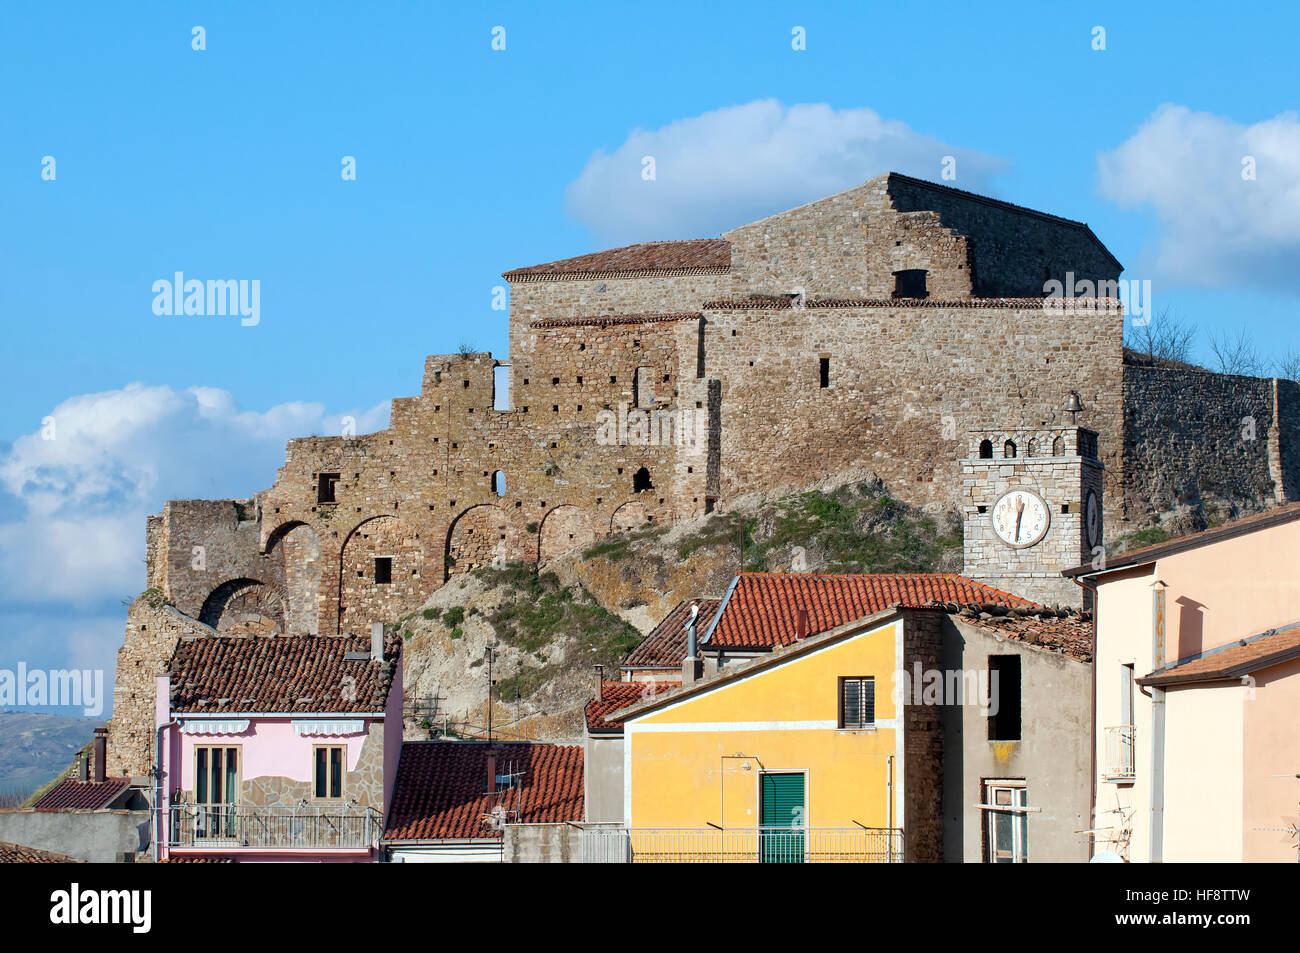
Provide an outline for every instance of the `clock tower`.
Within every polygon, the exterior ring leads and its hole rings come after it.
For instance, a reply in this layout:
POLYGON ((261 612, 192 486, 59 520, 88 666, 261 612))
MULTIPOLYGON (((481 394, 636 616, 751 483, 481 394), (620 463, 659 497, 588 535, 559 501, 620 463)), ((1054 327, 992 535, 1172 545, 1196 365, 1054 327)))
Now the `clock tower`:
POLYGON ((1098 433, 1076 425, 1031 431, 969 431, 968 456, 961 461, 964 496, 964 574, 970 578, 1040 603, 1079 606, 1083 601, 1083 590, 1060 574, 1062 570, 1091 561, 1103 545, 1102 493, 1104 468, 1098 456, 1098 433))

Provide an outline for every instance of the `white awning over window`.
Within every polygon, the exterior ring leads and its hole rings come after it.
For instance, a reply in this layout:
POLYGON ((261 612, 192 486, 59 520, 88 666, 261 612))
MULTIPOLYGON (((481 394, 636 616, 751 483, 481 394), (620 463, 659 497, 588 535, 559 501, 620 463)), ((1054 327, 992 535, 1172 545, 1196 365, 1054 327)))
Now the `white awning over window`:
POLYGON ((217 720, 196 719, 192 720, 182 720, 179 727, 182 734, 199 735, 216 735, 241 734, 247 730, 251 722, 247 719, 217 720))
POLYGON ((293 726, 296 733, 301 736, 342 736, 362 733, 365 728, 365 722, 359 719, 354 720, 335 720, 331 721, 319 720, 294 720, 293 726))

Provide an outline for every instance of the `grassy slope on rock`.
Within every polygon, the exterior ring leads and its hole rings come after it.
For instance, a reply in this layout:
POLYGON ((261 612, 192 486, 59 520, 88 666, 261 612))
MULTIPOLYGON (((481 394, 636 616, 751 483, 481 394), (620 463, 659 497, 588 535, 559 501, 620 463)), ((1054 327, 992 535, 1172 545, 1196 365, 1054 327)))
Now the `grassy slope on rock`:
POLYGON ((512 593, 502 604, 485 616, 500 641, 522 652, 531 653, 538 663, 498 682, 498 698, 503 701, 513 700, 517 689, 520 697, 527 698, 551 677, 562 664, 544 661, 547 649, 558 632, 576 639, 576 650, 585 670, 596 664, 602 664, 612 673, 642 638, 633 626, 602 607, 592 596, 579 586, 564 587, 553 573, 536 574, 531 567, 515 564, 501 568, 480 570, 475 574, 491 586, 508 586, 512 593))

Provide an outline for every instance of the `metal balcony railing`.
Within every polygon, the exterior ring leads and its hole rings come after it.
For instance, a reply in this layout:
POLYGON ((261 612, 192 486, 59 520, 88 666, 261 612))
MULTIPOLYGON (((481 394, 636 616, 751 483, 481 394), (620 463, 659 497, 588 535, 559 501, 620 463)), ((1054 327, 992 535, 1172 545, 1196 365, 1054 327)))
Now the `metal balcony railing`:
POLYGON ((583 830, 581 837, 583 863, 900 863, 903 859, 904 838, 902 829, 856 828, 759 828, 720 830, 714 828, 694 829, 636 829, 603 827, 583 830))
POLYGON ((253 807, 240 805, 212 805, 172 804, 170 808, 169 841, 172 847, 252 848, 275 849, 366 849, 377 845, 381 832, 380 813, 374 809, 352 805, 335 808, 300 806, 253 807))
POLYGON ((1103 777, 1109 780, 1133 779, 1135 775, 1135 729, 1132 724, 1105 728, 1105 757, 1103 767, 1103 777))

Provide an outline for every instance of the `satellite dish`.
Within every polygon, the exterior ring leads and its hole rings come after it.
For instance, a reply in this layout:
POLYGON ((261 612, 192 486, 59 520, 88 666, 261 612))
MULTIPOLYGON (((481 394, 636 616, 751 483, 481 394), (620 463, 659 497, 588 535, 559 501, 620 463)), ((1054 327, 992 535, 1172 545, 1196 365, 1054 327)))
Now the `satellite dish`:
POLYGON ((1124 859, 1112 851, 1101 851, 1096 854, 1090 859, 1089 863, 1124 863, 1124 859))

